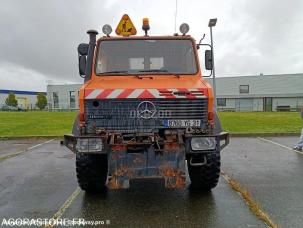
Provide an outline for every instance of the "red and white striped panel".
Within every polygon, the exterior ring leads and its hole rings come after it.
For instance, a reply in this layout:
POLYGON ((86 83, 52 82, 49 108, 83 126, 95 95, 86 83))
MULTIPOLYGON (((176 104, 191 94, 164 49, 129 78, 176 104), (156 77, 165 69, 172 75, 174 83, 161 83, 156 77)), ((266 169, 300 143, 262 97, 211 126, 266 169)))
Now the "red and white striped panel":
POLYGON ((121 99, 136 98, 140 99, 153 98, 187 98, 191 99, 200 98, 205 98, 207 93, 207 89, 188 89, 180 88, 178 89, 89 89, 85 90, 85 99, 121 99))

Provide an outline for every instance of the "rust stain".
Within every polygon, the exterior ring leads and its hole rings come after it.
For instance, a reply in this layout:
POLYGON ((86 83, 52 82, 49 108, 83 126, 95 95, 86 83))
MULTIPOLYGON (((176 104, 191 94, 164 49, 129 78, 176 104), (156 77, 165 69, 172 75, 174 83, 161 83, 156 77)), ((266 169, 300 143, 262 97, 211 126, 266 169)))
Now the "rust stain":
POLYGON ((117 176, 124 176, 124 174, 128 172, 128 167, 124 166, 120 166, 119 169, 118 167, 114 173, 114 177, 117 176))
POLYGON ((125 180, 129 180, 134 174, 133 171, 126 166, 120 166, 120 167, 116 169, 116 170, 109 180, 107 184, 108 188, 113 189, 121 189, 126 188, 123 184, 125 180))
POLYGON ((172 168, 167 166, 162 166, 164 167, 159 168, 160 172, 164 177, 166 181, 166 187, 169 188, 184 188, 186 183, 186 179, 184 174, 180 171, 177 171, 173 169, 172 168))
POLYGON ((177 150, 175 151, 180 150, 180 146, 179 143, 175 142, 166 142, 164 145, 164 151, 170 151, 177 150))
POLYGON ((114 177, 110 179, 107 184, 108 188, 113 189, 121 189, 122 187, 121 183, 120 185, 119 183, 117 179, 118 178, 114 178, 114 177))
POLYGON ((186 179, 185 176, 181 175, 179 176, 177 176, 176 182, 176 186, 174 187, 179 188, 184 188, 186 183, 186 179))
POLYGON ((117 154, 112 154, 111 156, 111 160, 118 160, 124 157, 123 155, 117 154))
POLYGON ((177 140, 177 135, 166 135, 166 141, 169 142, 176 142, 177 140))
POLYGON ((122 151, 126 151, 127 149, 126 145, 116 144, 118 145, 111 145, 111 148, 112 152, 122 151))

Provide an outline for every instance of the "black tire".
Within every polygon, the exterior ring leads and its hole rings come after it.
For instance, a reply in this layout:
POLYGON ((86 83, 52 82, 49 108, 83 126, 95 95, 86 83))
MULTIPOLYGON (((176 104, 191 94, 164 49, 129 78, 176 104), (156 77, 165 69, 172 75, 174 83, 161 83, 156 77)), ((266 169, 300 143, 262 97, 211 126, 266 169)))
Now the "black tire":
POLYGON ((91 192, 93 193, 100 192, 104 191, 108 173, 108 170, 107 155, 85 154, 80 154, 80 153, 76 155, 76 168, 78 183, 81 189, 87 192, 91 192))
MULTIPOLYGON (((190 158, 189 156, 187 161, 189 175, 191 182, 191 188, 195 189, 208 190, 209 190, 217 186, 220 175, 220 168, 221 164, 220 159, 220 153, 218 152, 212 152, 214 153, 209 153, 205 155, 207 160, 207 163, 201 166, 192 166, 190 163, 190 158)), ((200 163, 204 161, 203 156, 198 156, 200 157, 193 157, 192 159, 193 163, 200 163)))

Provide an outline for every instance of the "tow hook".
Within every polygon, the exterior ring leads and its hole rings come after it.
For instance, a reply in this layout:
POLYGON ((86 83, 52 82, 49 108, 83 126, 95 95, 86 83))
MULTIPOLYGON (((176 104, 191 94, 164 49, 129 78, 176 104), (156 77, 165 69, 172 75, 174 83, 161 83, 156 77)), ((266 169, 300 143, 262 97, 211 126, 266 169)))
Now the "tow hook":
POLYGON ((192 159, 194 158, 192 157, 191 157, 189 162, 191 166, 203 166, 207 164, 207 161, 206 156, 203 156, 203 162, 199 163, 193 163, 192 159))

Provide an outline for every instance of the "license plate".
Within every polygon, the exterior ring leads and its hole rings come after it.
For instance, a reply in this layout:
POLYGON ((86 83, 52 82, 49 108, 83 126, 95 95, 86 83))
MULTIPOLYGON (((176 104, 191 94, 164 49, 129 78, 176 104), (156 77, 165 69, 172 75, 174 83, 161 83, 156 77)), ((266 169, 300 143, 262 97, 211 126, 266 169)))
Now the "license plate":
POLYGON ((164 123, 165 127, 173 128, 184 127, 200 127, 201 125, 201 120, 165 120, 164 123))

